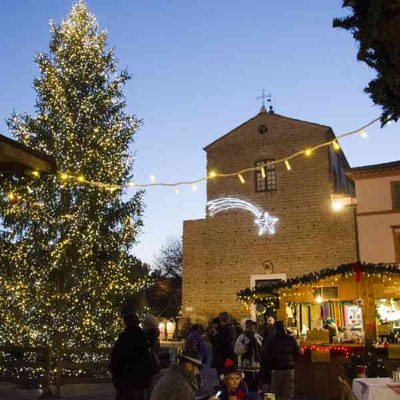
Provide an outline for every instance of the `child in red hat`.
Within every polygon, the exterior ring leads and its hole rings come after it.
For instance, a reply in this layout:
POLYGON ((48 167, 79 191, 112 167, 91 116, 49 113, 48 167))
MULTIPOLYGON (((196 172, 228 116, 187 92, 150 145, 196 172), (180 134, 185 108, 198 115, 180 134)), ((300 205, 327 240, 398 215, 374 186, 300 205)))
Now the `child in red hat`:
POLYGON ((223 373, 221 376, 221 383, 216 386, 216 390, 221 392, 221 393, 218 399, 221 400, 248 400, 248 390, 246 382, 243 379, 243 373, 238 370, 234 363, 232 359, 226 359, 224 366, 223 373))

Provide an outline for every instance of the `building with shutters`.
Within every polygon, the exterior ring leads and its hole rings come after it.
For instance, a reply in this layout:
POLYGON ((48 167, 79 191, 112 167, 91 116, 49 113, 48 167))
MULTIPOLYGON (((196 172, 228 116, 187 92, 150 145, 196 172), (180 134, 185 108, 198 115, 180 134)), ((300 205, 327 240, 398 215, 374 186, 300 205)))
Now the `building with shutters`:
POLYGON ((360 257, 360 260, 364 262, 381 263, 400 263, 400 161, 395 161, 381 164, 358 167, 350 170, 348 174, 355 181, 357 204, 357 227, 360 257))

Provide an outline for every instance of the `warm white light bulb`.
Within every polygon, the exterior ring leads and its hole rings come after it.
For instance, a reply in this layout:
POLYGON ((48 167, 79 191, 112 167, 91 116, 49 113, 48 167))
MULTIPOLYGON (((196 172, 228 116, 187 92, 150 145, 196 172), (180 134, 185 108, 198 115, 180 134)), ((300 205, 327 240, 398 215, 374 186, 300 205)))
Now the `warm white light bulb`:
POLYGON ((333 142, 333 147, 335 151, 338 151, 340 148, 340 146, 338 142, 336 141, 333 142))
POLYGON ((305 154, 307 157, 311 156, 312 152, 312 149, 308 148, 305 150, 305 154))
POLYGON ((363 128, 360 132, 360 136, 365 139, 366 137, 367 139, 368 135, 367 133, 363 128))
POLYGON ((344 207, 343 203, 341 201, 337 200, 332 200, 332 209, 335 211, 341 211, 344 207))

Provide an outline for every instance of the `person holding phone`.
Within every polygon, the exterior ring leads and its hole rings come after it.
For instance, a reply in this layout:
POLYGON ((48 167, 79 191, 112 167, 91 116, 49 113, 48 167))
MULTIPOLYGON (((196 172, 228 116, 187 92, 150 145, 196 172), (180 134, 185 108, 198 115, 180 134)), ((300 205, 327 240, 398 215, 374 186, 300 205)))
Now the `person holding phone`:
POLYGON ((217 393, 209 400, 248 400, 248 391, 246 383, 243 379, 243 375, 238 369, 234 363, 232 359, 226 359, 224 367, 222 377, 221 375, 222 382, 216 386, 217 393))

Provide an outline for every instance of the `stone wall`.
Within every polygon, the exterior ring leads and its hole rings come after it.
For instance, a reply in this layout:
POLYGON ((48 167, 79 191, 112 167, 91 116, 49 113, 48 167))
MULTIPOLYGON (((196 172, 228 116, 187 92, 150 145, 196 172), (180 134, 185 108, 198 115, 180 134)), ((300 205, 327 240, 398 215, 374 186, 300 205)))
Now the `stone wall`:
MULTIPOLYGON (((263 268, 264 260, 272 262, 275 274, 285 274, 288 278, 323 268, 351 262, 357 259, 353 207, 348 207, 340 212, 333 212, 331 208, 332 178, 328 148, 317 150, 310 158, 300 157, 290 162, 292 169, 288 172, 283 164, 277 166, 277 190, 273 192, 255 192, 255 172, 243 175, 247 182, 241 184, 237 177, 209 180, 207 188, 208 200, 224 197, 236 197, 249 202, 279 218, 276 228, 276 234, 259 236, 253 215, 242 210, 225 212, 202 220, 184 221, 184 233, 183 298, 182 311, 184 316, 196 320, 204 320, 226 310, 239 319, 250 315, 249 311, 237 301, 236 292, 250 286, 251 275, 271 273, 263 268)), ((327 141, 330 127, 304 122, 266 113, 260 113, 255 117, 207 147, 207 172, 214 171, 228 173, 237 171, 253 165, 257 160, 278 159, 310 146, 327 141), (259 125, 266 125, 269 132, 262 134, 257 132, 259 125)))

